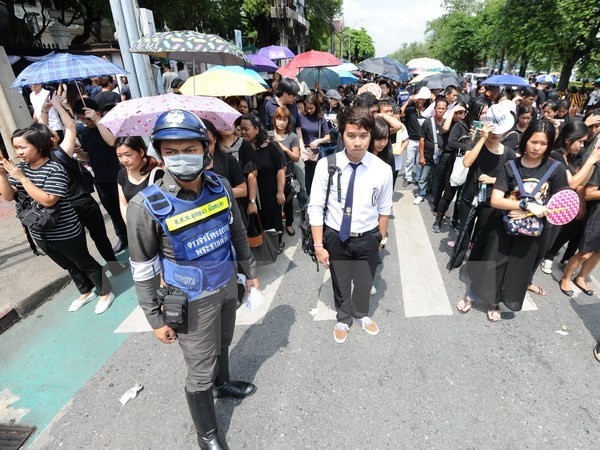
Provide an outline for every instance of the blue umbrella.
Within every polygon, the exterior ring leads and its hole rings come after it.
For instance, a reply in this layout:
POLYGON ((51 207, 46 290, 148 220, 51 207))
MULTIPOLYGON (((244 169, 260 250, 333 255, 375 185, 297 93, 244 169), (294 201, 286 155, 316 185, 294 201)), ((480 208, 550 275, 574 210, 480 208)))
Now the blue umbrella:
POLYGON ((92 55, 74 55, 66 53, 60 53, 47 57, 40 61, 33 63, 22 71, 11 85, 12 88, 26 86, 34 84, 56 83, 67 82, 86 78, 118 74, 127 74, 128 72, 106 60, 92 55))
POLYGON ((515 75, 501 74, 503 75, 495 75, 483 81, 481 84, 485 85, 496 86, 522 86, 520 87, 530 86, 529 82, 523 78, 515 75))
POLYGON ((354 84, 358 82, 358 78, 349 71, 339 67, 342 67, 340 66, 333 66, 327 68, 335 72, 339 75, 340 79, 340 85, 354 84))
POLYGON ((558 80, 554 75, 545 74, 543 75, 539 75, 536 79, 537 82, 540 83, 556 84, 558 80))
POLYGON ((259 72, 275 72, 279 67, 272 61, 264 56, 248 54, 247 56, 254 66, 259 72))
POLYGON ((205 71, 208 72, 215 70, 223 70, 232 72, 248 76, 256 81, 266 88, 269 87, 266 81, 255 71, 251 69, 240 67, 242 66, 215 66, 205 71))
POLYGON ((340 79, 340 75, 332 70, 327 68, 305 68, 299 71, 297 78, 299 81, 304 82, 312 89, 317 81, 319 84, 320 88, 324 90, 335 89, 342 84, 340 79))

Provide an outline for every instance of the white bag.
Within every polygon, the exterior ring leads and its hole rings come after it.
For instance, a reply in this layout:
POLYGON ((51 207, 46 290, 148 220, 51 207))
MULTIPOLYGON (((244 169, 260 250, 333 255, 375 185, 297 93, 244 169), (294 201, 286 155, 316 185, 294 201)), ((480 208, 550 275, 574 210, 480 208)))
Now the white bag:
POLYGON ((470 168, 464 166, 463 162, 464 156, 457 156, 455 160, 450 178, 450 182, 451 186, 456 187, 463 185, 465 182, 470 168))

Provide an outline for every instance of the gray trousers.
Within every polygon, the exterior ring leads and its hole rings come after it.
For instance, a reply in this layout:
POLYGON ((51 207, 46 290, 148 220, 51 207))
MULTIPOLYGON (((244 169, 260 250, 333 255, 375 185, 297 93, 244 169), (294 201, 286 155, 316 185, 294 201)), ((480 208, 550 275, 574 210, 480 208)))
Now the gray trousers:
POLYGON ((226 286, 213 295, 193 301, 188 303, 187 320, 187 331, 183 333, 178 333, 178 340, 182 350, 187 369, 185 387, 187 392, 205 391, 211 388, 217 374, 217 356, 223 351, 227 351, 232 341, 235 325, 237 302, 237 280, 235 275, 226 286))

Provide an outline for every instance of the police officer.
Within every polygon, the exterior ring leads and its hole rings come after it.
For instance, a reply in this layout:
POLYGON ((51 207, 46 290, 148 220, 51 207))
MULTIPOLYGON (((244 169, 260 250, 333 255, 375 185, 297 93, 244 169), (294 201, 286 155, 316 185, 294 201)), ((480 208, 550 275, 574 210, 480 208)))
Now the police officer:
POLYGON ((228 349, 233 337, 237 302, 236 263, 240 264, 247 277, 246 289, 259 288, 255 262, 247 244, 247 235, 230 186, 224 178, 203 169, 207 163, 209 138, 203 122, 195 114, 182 110, 171 110, 159 116, 153 129, 152 142, 168 170, 163 179, 143 190, 130 201, 127 212, 130 259, 139 302, 157 338, 165 344, 179 340, 187 368, 185 391, 190 412, 197 431, 200 449, 220 449, 213 396, 243 398, 254 393, 256 388, 253 384, 229 379, 228 349), (161 275, 165 286, 161 287, 161 275))

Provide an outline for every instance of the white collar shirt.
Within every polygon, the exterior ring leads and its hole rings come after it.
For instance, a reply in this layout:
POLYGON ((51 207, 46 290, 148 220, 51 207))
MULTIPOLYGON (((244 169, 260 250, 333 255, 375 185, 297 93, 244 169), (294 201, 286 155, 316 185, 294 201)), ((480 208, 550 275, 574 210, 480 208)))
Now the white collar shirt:
MULTIPOLYGON (((379 225, 379 215, 390 216, 392 211, 392 171, 390 166, 374 155, 367 151, 356 170, 352 210, 351 233, 362 233, 372 230, 379 225)), ((339 232, 342 221, 348 186, 353 170, 345 151, 336 153, 336 164, 341 172, 341 177, 338 177, 338 171, 333 175, 328 202, 328 208, 325 220, 325 225, 339 232), (338 198, 338 180, 340 180, 341 189, 340 198, 338 198)), ((329 176, 327 158, 322 158, 316 166, 308 209, 309 218, 311 226, 323 226, 323 209, 325 202, 329 176)))
MULTIPOLYGON (((39 93, 35 93, 33 90, 30 94, 30 101, 33 107, 34 113, 38 120, 40 120, 42 116, 42 109, 44 104, 50 93, 47 89, 41 89, 39 93)), ((64 130, 64 127, 56 110, 53 106, 49 111, 48 116, 48 127, 53 130, 64 130)))

